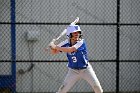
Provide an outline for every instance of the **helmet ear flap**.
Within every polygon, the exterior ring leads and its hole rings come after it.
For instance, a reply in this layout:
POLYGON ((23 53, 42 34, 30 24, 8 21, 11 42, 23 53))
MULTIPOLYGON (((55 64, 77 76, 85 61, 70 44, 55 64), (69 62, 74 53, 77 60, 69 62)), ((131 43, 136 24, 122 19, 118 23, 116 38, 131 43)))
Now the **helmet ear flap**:
POLYGON ((81 35, 81 31, 79 31, 80 36, 81 35))
POLYGON ((72 33, 70 33, 69 38, 72 38, 72 33))
POLYGON ((80 30, 79 33, 80 35, 79 38, 82 38, 82 34, 80 30))
POLYGON ((71 35, 67 35, 68 38, 72 38, 72 33, 69 34, 71 35))

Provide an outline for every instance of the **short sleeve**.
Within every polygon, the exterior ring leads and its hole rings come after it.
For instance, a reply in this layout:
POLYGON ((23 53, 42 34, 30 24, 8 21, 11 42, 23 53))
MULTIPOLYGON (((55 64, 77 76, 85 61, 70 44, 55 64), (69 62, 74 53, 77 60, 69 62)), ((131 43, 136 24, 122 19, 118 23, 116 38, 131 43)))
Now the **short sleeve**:
POLYGON ((75 45, 72 46, 75 47, 77 49, 82 46, 83 42, 83 40, 80 40, 82 41, 78 41, 75 45))

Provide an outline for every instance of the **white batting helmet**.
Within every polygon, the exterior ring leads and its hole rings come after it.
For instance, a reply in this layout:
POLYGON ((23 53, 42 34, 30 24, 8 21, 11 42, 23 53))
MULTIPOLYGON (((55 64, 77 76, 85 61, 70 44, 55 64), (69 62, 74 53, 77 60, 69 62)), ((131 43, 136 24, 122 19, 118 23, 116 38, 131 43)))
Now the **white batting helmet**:
POLYGON ((74 32, 80 31, 81 33, 81 30, 79 26, 77 25, 71 25, 67 27, 67 34, 66 32, 67 37, 70 37, 70 34, 74 32))

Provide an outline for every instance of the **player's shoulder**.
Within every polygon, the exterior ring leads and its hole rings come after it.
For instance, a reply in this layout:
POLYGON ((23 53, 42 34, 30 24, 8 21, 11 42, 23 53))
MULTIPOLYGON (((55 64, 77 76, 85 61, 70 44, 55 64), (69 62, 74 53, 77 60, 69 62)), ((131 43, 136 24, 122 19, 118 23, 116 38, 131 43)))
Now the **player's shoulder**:
POLYGON ((83 47, 87 47, 85 46, 87 45, 85 39, 81 39, 81 40, 77 42, 77 44, 83 47))
POLYGON ((84 39, 80 39, 82 40, 78 40, 76 44, 76 45, 81 46, 85 44, 85 43, 84 39))
POLYGON ((78 39, 77 43, 85 43, 85 40, 83 39, 79 40, 78 39))
POLYGON ((76 49, 81 50, 86 49, 86 45, 84 39, 80 39, 82 40, 78 40, 76 44, 74 46, 76 49))

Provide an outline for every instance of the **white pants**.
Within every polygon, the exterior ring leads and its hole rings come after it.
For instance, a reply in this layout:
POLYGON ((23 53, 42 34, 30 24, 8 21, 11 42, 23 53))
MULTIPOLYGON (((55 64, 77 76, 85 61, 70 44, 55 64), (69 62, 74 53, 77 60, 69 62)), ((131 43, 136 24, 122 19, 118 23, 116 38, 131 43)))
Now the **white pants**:
POLYGON ((76 70, 69 68, 69 70, 64 81, 64 82, 59 89, 57 93, 64 93, 68 92, 71 88, 76 82, 77 81, 82 78, 83 79, 87 81, 92 87, 95 92, 96 93, 103 93, 103 90, 97 77, 93 69, 92 70, 92 66, 89 64, 90 65, 86 68, 88 69, 76 70))

